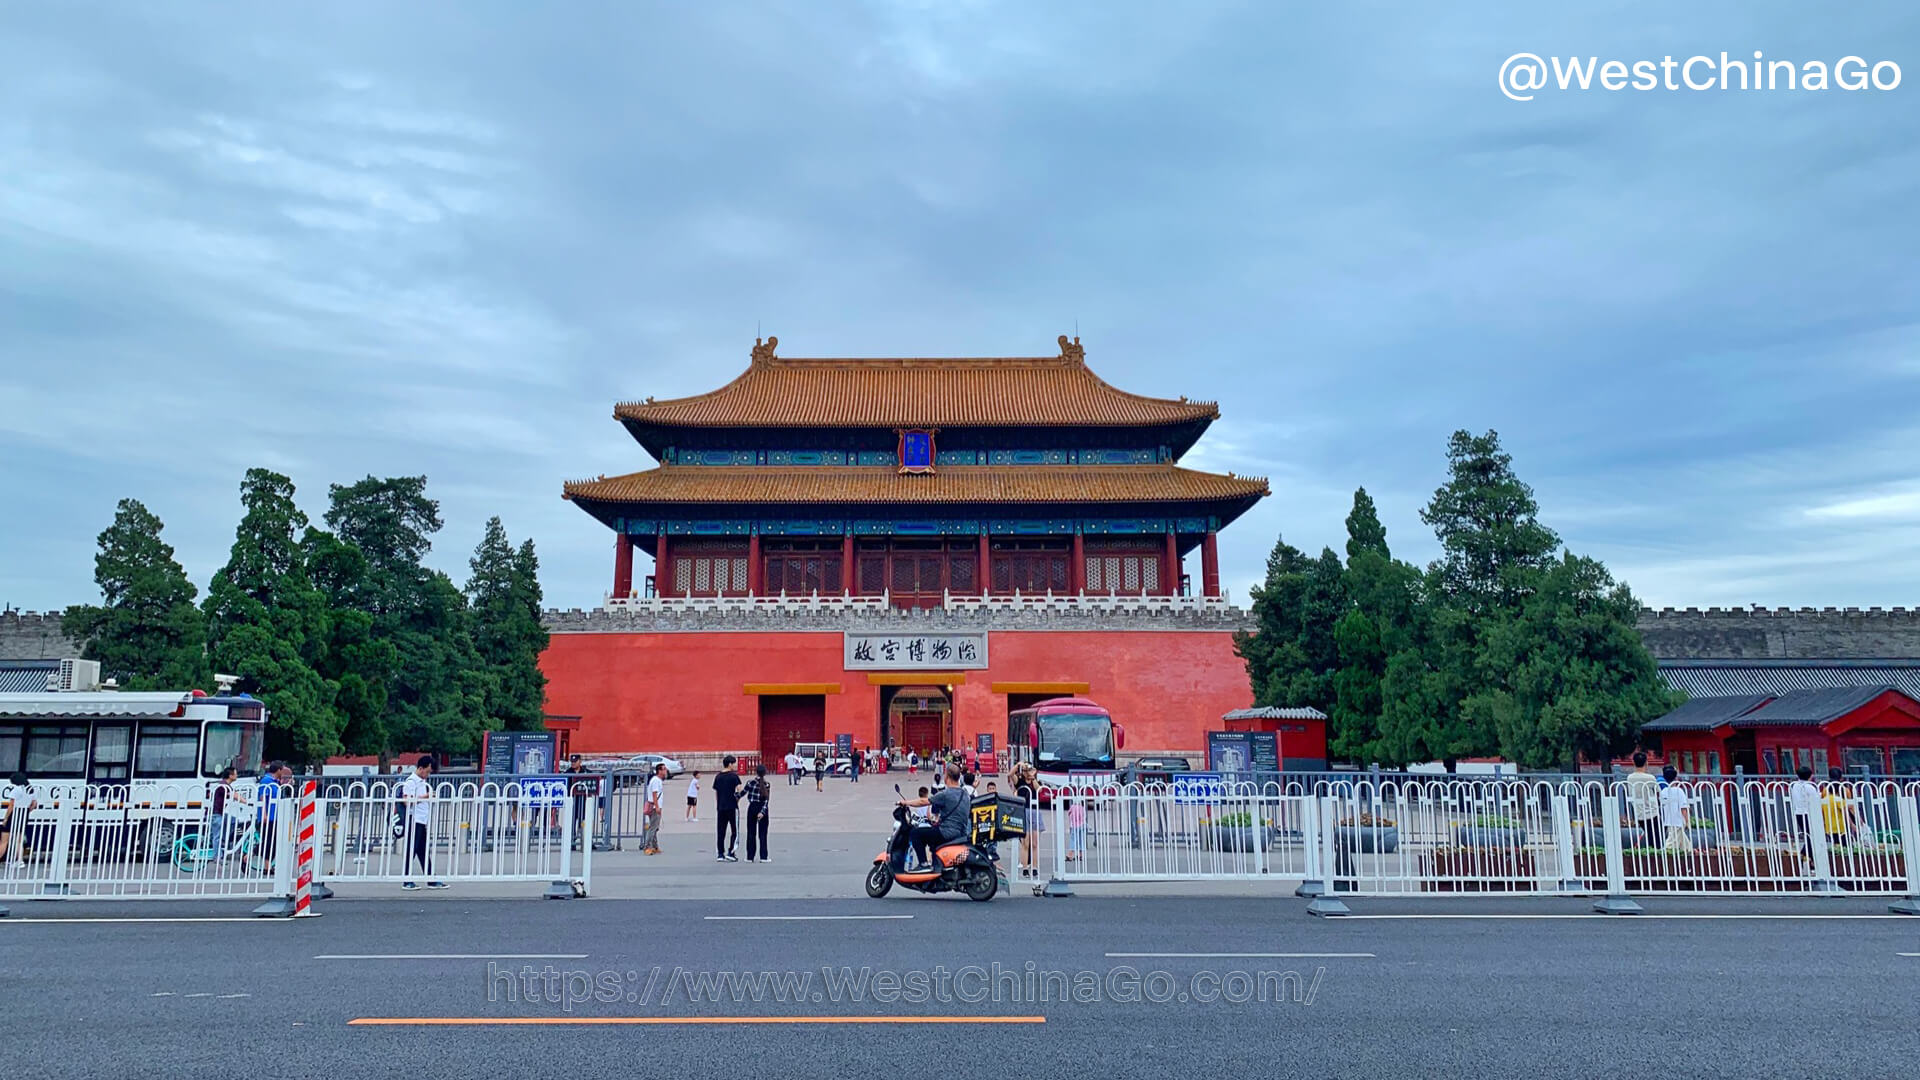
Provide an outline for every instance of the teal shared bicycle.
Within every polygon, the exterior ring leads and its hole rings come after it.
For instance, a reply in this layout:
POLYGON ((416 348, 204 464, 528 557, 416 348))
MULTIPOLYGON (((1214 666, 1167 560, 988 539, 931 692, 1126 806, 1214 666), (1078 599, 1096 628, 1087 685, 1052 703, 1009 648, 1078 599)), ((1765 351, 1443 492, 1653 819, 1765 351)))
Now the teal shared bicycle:
POLYGON ((171 862, 182 873, 194 873, 211 863, 238 861, 244 867, 259 847, 259 835, 257 825, 250 823, 243 828, 229 827, 228 831, 233 834, 232 840, 224 844, 211 843, 203 845, 199 831, 181 833, 172 844, 171 862))

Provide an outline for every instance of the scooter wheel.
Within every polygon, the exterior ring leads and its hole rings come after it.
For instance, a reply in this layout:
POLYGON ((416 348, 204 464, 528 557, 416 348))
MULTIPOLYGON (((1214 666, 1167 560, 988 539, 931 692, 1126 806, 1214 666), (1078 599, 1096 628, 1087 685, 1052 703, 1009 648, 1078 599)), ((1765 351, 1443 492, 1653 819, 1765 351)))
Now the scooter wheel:
POLYGON ((983 902, 992 900, 998 891, 998 877, 992 870, 982 870, 976 869, 964 885, 964 892, 972 901, 983 902))
POLYGON ((884 897, 890 890, 894 882, 892 875, 884 865, 876 863, 872 868, 866 878, 865 887, 868 896, 876 899, 884 897))

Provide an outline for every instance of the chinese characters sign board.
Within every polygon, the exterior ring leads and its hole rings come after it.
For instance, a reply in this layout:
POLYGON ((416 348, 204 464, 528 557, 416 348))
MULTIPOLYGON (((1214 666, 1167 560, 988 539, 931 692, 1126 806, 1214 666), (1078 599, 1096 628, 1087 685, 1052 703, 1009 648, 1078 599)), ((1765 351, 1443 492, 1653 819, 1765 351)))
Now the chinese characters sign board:
POLYGON ((846 632, 844 636, 844 667, 848 670, 980 669, 987 668, 987 634, 983 632, 957 633, 880 633, 846 632))

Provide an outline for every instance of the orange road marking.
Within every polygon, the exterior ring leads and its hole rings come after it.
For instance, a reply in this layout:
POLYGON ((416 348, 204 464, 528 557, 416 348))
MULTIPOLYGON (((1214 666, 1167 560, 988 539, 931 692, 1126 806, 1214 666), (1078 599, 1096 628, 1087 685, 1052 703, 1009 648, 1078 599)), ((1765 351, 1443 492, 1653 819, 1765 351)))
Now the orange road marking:
POLYGON ((798 1024, 1045 1024, 1043 1016, 856 1016, 731 1016, 644 1017, 371 1017, 348 1020, 349 1026, 459 1026, 600 1025, 741 1025, 798 1024))

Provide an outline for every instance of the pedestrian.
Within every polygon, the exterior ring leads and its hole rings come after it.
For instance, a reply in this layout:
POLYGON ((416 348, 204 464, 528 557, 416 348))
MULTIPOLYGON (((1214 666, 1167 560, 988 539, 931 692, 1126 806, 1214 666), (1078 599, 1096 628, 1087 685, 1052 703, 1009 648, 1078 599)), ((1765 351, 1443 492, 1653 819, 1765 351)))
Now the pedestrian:
POLYGON ((727 754, 723 759, 723 771, 716 776, 713 785, 716 796, 716 861, 738 861, 735 851, 738 838, 738 799, 742 781, 734 768, 737 758, 727 754))
POLYGON ((770 801, 770 785, 767 780, 765 766, 756 766, 754 779, 746 783, 747 805, 746 828, 746 862, 753 863, 757 857, 763 862, 771 862, 768 836, 770 801))
POLYGON ((908 771, 910 776, 917 774, 919 762, 919 757, 916 751, 910 750, 907 756, 908 771))
POLYGON ((260 856, 264 865, 271 870, 277 851, 278 839, 277 816, 278 802, 284 792, 290 791, 291 769, 283 762, 276 760, 268 763, 255 789, 260 856))
POLYGON ((4 791, 0 791, 0 864, 15 869, 25 866, 25 860, 11 848, 13 822, 18 819, 24 833, 29 813, 36 807, 36 799, 27 774, 23 771, 15 771, 4 791), (10 863, 7 858, 11 852, 12 857, 10 863))
POLYGON ((1626 779, 1627 801, 1634 828, 1639 831, 1633 845, 1656 850, 1662 846, 1662 838, 1659 826, 1660 805, 1659 800, 1659 783, 1652 773, 1647 771, 1648 754, 1643 750, 1636 750, 1631 756, 1635 769, 1626 779))
POLYGON ((585 830, 584 826, 590 794, 588 783, 583 777, 587 770, 581 755, 575 754, 569 758, 569 766, 566 772, 570 778, 568 782, 572 799, 573 845, 577 849, 584 841, 585 830))
POLYGON ((862 753, 856 750, 852 754, 850 760, 850 778, 851 782, 857 784, 862 770, 862 753))
POLYGON ((1678 782, 1678 773, 1674 766, 1668 765, 1663 768, 1662 777, 1666 782, 1659 795, 1661 821, 1665 834, 1664 847, 1668 852, 1691 853, 1692 845, 1688 829, 1690 801, 1687 791, 1678 782))
POLYGON ((1021 874, 1027 878, 1037 878, 1035 855, 1039 834, 1043 828, 1043 818, 1038 809, 1037 788, 1037 773, 1031 764, 1021 762, 1009 779, 1015 796, 1023 801, 1027 807, 1026 816, 1028 824, 1020 842, 1021 874))
POLYGON ((237 769, 230 763, 222 771, 220 778, 211 788, 209 793, 208 816, 202 836, 198 839, 198 847, 204 852, 211 852, 214 860, 223 861, 225 856, 228 814, 228 804, 233 796, 233 786, 237 779, 237 769))
POLYGON ((663 815, 664 786, 668 770, 664 763, 655 763, 653 774, 646 784, 643 807, 643 855, 660 855, 659 836, 663 815))
POLYGON ((1848 846, 1852 837, 1864 831, 1858 809, 1849 797, 1848 785, 1844 783, 1844 771, 1838 767, 1829 767, 1829 783, 1822 794, 1821 803, 1822 818, 1829 846, 1848 846))
POLYGON ((697 823, 697 810, 699 794, 699 771, 693 771, 686 791, 686 802, 685 821, 697 823))
POLYGON ((795 752, 791 750, 784 756, 785 770, 789 786, 797 786, 800 782, 800 773, 803 767, 802 758, 795 752))
POLYGON ((1086 833, 1086 813, 1084 801, 1078 798, 1068 800, 1066 816, 1069 832, 1067 861, 1082 861, 1084 857, 1086 833))
MULTIPOLYGON (((997 841, 989 841, 984 849, 995 866, 998 874, 999 855, 997 841)), ((997 799, 998 793, 997 784, 994 780, 988 779, 983 790, 985 796, 997 799)))
POLYGON ((407 777, 402 786, 402 797, 408 809, 409 846, 403 864, 403 890, 415 890, 419 886, 411 879, 412 865, 418 861, 422 875, 427 876, 426 888, 443 889, 448 887, 443 881, 432 878, 429 857, 432 816, 432 789, 428 778, 434 766, 434 759, 429 755, 423 755, 418 760, 412 774, 407 777))
MULTIPOLYGON (((1810 764, 1801 764, 1796 771, 1797 779, 1790 784, 1788 793, 1790 806, 1802 852, 1811 860, 1811 846, 1810 839, 1814 826, 1814 819, 1819 810, 1820 792, 1811 780, 1813 772, 1810 764)), ((1813 873, 1810 863, 1803 871, 1809 874, 1813 873)))
POLYGON ((813 762, 817 791, 823 791, 824 774, 827 768, 827 758, 824 750, 817 750, 813 762))

